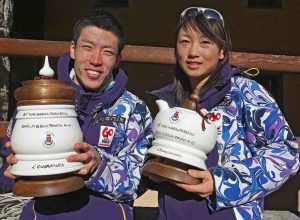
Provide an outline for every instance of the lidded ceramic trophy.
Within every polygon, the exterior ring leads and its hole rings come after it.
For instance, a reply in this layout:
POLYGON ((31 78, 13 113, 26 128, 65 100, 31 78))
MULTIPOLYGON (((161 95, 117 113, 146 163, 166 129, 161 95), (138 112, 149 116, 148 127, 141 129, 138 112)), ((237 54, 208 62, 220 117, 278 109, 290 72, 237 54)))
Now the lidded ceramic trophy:
POLYGON ((144 174, 148 173, 162 177, 167 180, 176 181, 189 184, 195 184, 200 183, 200 180, 191 176, 187 172, 188 169, 195 169, 206 170, 207 168, 205 164, 206 156, 215 146, 217 137, 217 129, 214 123, 209 120, 206 109, 200 109, 198 102, 200 98, 196 95, 192 94, 189 100, 185 102, 182 107, 178 107, 170 108, 166 102, 162 100, 157 100, 159 111, 155 118, 153 128, 154 140, 151 147, 148 149, 147 154, 153 156, 155 160, 149 160, 144 166, 142 171, 144 174))
POLYGON ((77 91, 72 87, 67 82, 53 79, 54 71, 50 68, 47 55, 44 66, 40 71, 38 76, 34 80, 22 81, 22 87, 16 89, 14 94, 17 101, 17 109, 16 120, 11 137, 11 143, 12 149, 18 162, 12 166, 11 172, 19 177, 13 187, 13 191, 16 195, 25 196, 39 197, 62 194, 80 189, 84 186, 84 182, 82 178, 71 173, 82 168, 83 164, 80 162, 70 162, 66 161, 66 156, 77 153, 73 149, 72 145, 82 141, 82 134, 75 109, 75 100, 77 91))

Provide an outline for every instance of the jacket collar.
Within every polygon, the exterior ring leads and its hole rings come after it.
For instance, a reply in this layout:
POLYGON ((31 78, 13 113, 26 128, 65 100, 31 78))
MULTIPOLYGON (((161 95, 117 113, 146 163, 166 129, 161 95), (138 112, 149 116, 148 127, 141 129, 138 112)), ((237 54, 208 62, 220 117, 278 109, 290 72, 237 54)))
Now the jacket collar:
MULTIPOLYGON (((67 81, 75 88, 79 91, 77 95, 77 105, 79 104, 81 109, 82 106, 87 106, 87 102, 94 101, 101 104, 101 106, 108 106, 122 95, 128 82, 128 78, 123 70, 119 68, 114 71, 113 76, 113 81, 106 87, 104 91, 92 92, 87 92, 78 84, 73 81, 70 77, 70 72, 73 67, 74 63, 70 56, 69 52, 64 53, 59 59, 58 64, 58 80, 62 80, 67 81)), ((84 107, 85 110, 90 111, 91 109, 84 107)))
MULTIPOLYGON (((212 109, 221 99, 223 99, 226 94, 230 92, 231 86, 231 78, 238 75, 241 75, 241 69, 235 67, 228 64, 227 64, 221 69, 220 74, 221 76, 219 81, 217 82, 215 86, 211 88, 200 97, 200 103, 201 107, 207 109, 208 111, 212 109)), ((174 86, 173 84, 168 84, 168 85, 158 90, 156 90, 149 93, 154 96, 157 99, 162 99, 168 102, 170 106, 170 107, 174 107, 176 104, 175 96, 172 92, 172 90, 174 86)))

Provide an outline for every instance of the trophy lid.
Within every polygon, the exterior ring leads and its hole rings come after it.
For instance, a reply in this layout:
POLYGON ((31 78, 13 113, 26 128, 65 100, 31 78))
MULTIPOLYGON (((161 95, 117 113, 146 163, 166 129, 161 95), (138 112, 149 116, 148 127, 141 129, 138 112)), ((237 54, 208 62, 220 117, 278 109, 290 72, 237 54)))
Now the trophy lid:
POLYGON ((41 76, 50 77, 52 78, 54 76, 54 72, 52 68, 50 67, 48 59, 48 57, 46 54, 43 68, 39 71, 39 75, 41 76))
POLYGON ((39 72, 39 76, 35 77, 34 76, 34 80, 21 81, 22 87, 16 89, 14 94, 17 101, 17 106, 26 105, 34 105, 57 104, 74 104, 77 92, 76 89, 69 85, 69 82, 65 81, 57 80, 53 79, 54 72, 50 66, 48 59, 46 55, 43 68, 39 72))

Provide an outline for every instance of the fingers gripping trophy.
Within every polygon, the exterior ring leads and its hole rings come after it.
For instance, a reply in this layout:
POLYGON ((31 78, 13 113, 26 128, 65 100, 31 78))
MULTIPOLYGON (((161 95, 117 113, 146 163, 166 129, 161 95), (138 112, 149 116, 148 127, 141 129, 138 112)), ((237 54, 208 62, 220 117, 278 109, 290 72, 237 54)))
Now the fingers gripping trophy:
POLYGON ((188 184, 198 184, 201 180, 190 176, 187 172, 188 169, 195 169, 206 170, 207 168, 205 164, 206 156, 215 146, 217 137, 217 129, 213 122, 209 121, 209 113, 199 105, 199 96, 193 93, 183 104, 181 107, 170 108, 166 102, 162 100, 157 100, 156 102, 159 108, 159 111, 155 118, 153 127, 154 139, 151 146, 147 152, 147 154, 155 159, 149 159, 145 164, 142 171, 144 175, 153 175, 164 179, 167 181, 175 181, 188 184))
POLYGON ((82 135, 75 109, 75 100, 77 91, 66 82, 53 79, 54 71, 50 68, 47 55, 44 66, 40 71, 38 76, 33 80, 23 81, 22 86, 16 90, 14 94, 18 105, 17 109, 16 120, 11 137, 11 146, 16 158, 18 162, 12 166, 12 174, 19 176, 16 181, 13 187, 13 191, 16 195, 38 197, 48 196, 62 194, 80 189, 84 186, 84 182, 82 178, 71 173, 83 167, 83 164, 79 162, 71 162, 66 161, 66 156, 77 153, 72 148, 73 144, 82 141, 82 135))

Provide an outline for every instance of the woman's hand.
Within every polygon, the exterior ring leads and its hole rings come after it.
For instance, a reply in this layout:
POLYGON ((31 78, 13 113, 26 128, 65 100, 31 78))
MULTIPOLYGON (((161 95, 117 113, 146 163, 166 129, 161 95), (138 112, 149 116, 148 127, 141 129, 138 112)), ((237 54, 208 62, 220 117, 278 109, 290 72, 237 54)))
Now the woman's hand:
MULTIPOLYGON (((9 165, 5 171, 4 172, 4 176, 5 176, 12 179, 15 179, 19 176, 14 175, 11 173, 12 165, 16 164, 18 162, 16 158, 14 153, 12 152, 13 153, 8 156, 7 155, 6 161, 9 165)), ((11 150, 11 142, 9 141, 5 143, 5 146, 6 148, 11 150)))
POLYGON ((82 162, 84 165, 84 167, 77 172, 77 174, 82 175, 86 175, 95 171, 97 168, 99 164, 101 159, 100 157, 100 153, 92 146, 91 145, 84 142, 79 142, 81 143, 74 144, 73 148, 78 154, 71 155, 67 157, 67 161, 70 162, 82 162))
POLYGON ((174 183, 174 184, 188 192, 196 193, 197 194, 201 197, 204 198, 210 196, 214 191, 214 180, 211 173, 208 171, 203 171, 190 169, 189 171, 188 169, 188 174, 195 178, 198 178, 202 180, 203 181, 199 184, 192 185, 181 183, 174 183))

